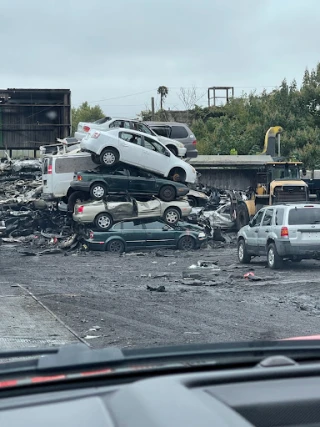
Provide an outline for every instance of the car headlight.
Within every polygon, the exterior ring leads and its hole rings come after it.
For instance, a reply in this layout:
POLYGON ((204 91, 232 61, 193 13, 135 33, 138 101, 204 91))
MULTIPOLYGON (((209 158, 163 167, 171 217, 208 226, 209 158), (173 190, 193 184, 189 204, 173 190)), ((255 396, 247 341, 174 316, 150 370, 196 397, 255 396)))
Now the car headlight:
POLYGON ((206 236, 207 235, 203 232, 201 232, 198 234, 198 238, 205 238, 206 236))
POLYGON ((184 148, 184 144, 183 144, 179 142, 177 142, 177 146, 180 148, 184 148))

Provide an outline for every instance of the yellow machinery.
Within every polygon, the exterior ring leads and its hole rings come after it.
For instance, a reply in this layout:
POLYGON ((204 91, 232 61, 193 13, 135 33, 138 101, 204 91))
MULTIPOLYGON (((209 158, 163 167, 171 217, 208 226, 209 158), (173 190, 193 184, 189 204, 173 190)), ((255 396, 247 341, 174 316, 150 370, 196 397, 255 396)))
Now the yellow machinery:
MULTIPOLYGON (((274 160, 274 162, 267 162, 263 168, 257 172, 256 188, 251 188, 249 192, 249 200, 236 200, 236 220, 238 229, 247 224, 251 218, 255 215, 258 210, 267 205, 272 205, 282 203, 307 201, 309 197, 308 185, 304 181, 300 179, 300 170, 302 166, 302 162, 287 162, 274 160)), ((278 149, 278 157, 280 157, 280 133, 284 130, 279 126, 269 128, 266 134, 264 148, 262 154, 268 154, 275 158, 276 144, 278 149)))

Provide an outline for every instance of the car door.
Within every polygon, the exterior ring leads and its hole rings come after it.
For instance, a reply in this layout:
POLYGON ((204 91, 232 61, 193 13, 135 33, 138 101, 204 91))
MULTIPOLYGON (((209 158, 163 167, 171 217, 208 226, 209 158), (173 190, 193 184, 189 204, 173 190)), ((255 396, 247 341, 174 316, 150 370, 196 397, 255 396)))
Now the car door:
POLYGON ((129 176, 128 171, 125 166, 120 165, 115 168, 111 170, 108 168, 100 167, 100 173, 106 183, 108 187, 108 193, 124 193, 128 191, 129 181, 129 176))
POLYGON ((122 236, 126 243, 128 249, 146 247, 146 231, 142 224, 141 220, 135 220, 133 221, 127 221, 122 223, 122 236))
POLYGON ((272 230, 273 219, 274 213, 274 209, 272 208, 266 208, 264 214, 261 224, 258 230, 258 250, 260 255, 266 254, 266 244, 268 237, 272 230))
POLYGON ((159 220, 153 220, 144 220, 144 226, 146 229, 146 246, 150 248, 151 247, 176 247, 176 235, 177 233, 175 229, 169 226, 163 222, 159 220))
POLYGON ((119 131, 119 145, 121 149, 120 158, 123 162, 135 165, 136 166, 140 166, 142 160, 143 152, 143 145, 142 136, 136 134, 129 131, 119 131))
POLYGON ((263 215, 264 215, 264 208, 260 210, 259 210, 250 222, 251 223, 247 226, 246 233, 247 237, 246 244, 249 251, 254 254, 258 254, 258 237, 259 227, 261 223, 263 215))
POLYGON ((158 142, 151 138, 144 135, 143 140, 144 149, 143 152, 141 167, 145 167, 150 170, 165 176, 167 176, 170 169, 170 157, 171 155, 168 149, 167 149, 162 145, 158 142))
POLYGON ((151 174, 145 171, 143 171, 137 168, 128 168, 129 177, 129 181, 128 188, 129 192, 133 194, 156 194, 156 178, 151 174))

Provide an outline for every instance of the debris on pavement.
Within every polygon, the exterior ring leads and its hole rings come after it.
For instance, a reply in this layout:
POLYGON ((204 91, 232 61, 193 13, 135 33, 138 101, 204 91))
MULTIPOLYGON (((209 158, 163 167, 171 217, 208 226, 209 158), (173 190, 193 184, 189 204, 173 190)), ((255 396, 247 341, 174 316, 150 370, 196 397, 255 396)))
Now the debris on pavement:
POLYGON ((147 290, 151 291, 160 292, 165 292, 166 290, 165 286, 161 285, 157 287, 153 287, 149 285, 147 285, 147 290))

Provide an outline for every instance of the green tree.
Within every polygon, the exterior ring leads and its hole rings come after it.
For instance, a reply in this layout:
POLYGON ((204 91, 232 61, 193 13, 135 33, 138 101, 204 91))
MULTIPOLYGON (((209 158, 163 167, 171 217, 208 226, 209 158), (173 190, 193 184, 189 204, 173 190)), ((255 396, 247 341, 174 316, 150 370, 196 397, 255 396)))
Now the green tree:
POLYGON ((160 96, 160 109, 163 110, 163 106, 165 98, 168 96, 169 91, 167 87, 165 86, 159 86, 157 92, 160 96))
POLYGON ((96 105, 92 107, 89 105, 87 101, 81 104, 78 108, 72 108, 72 133, 74 136, 74 133, 77 129, 78 123, 81 122, 92 122, 104 117, 105 117, 105 115, 99 105, 96 105))

